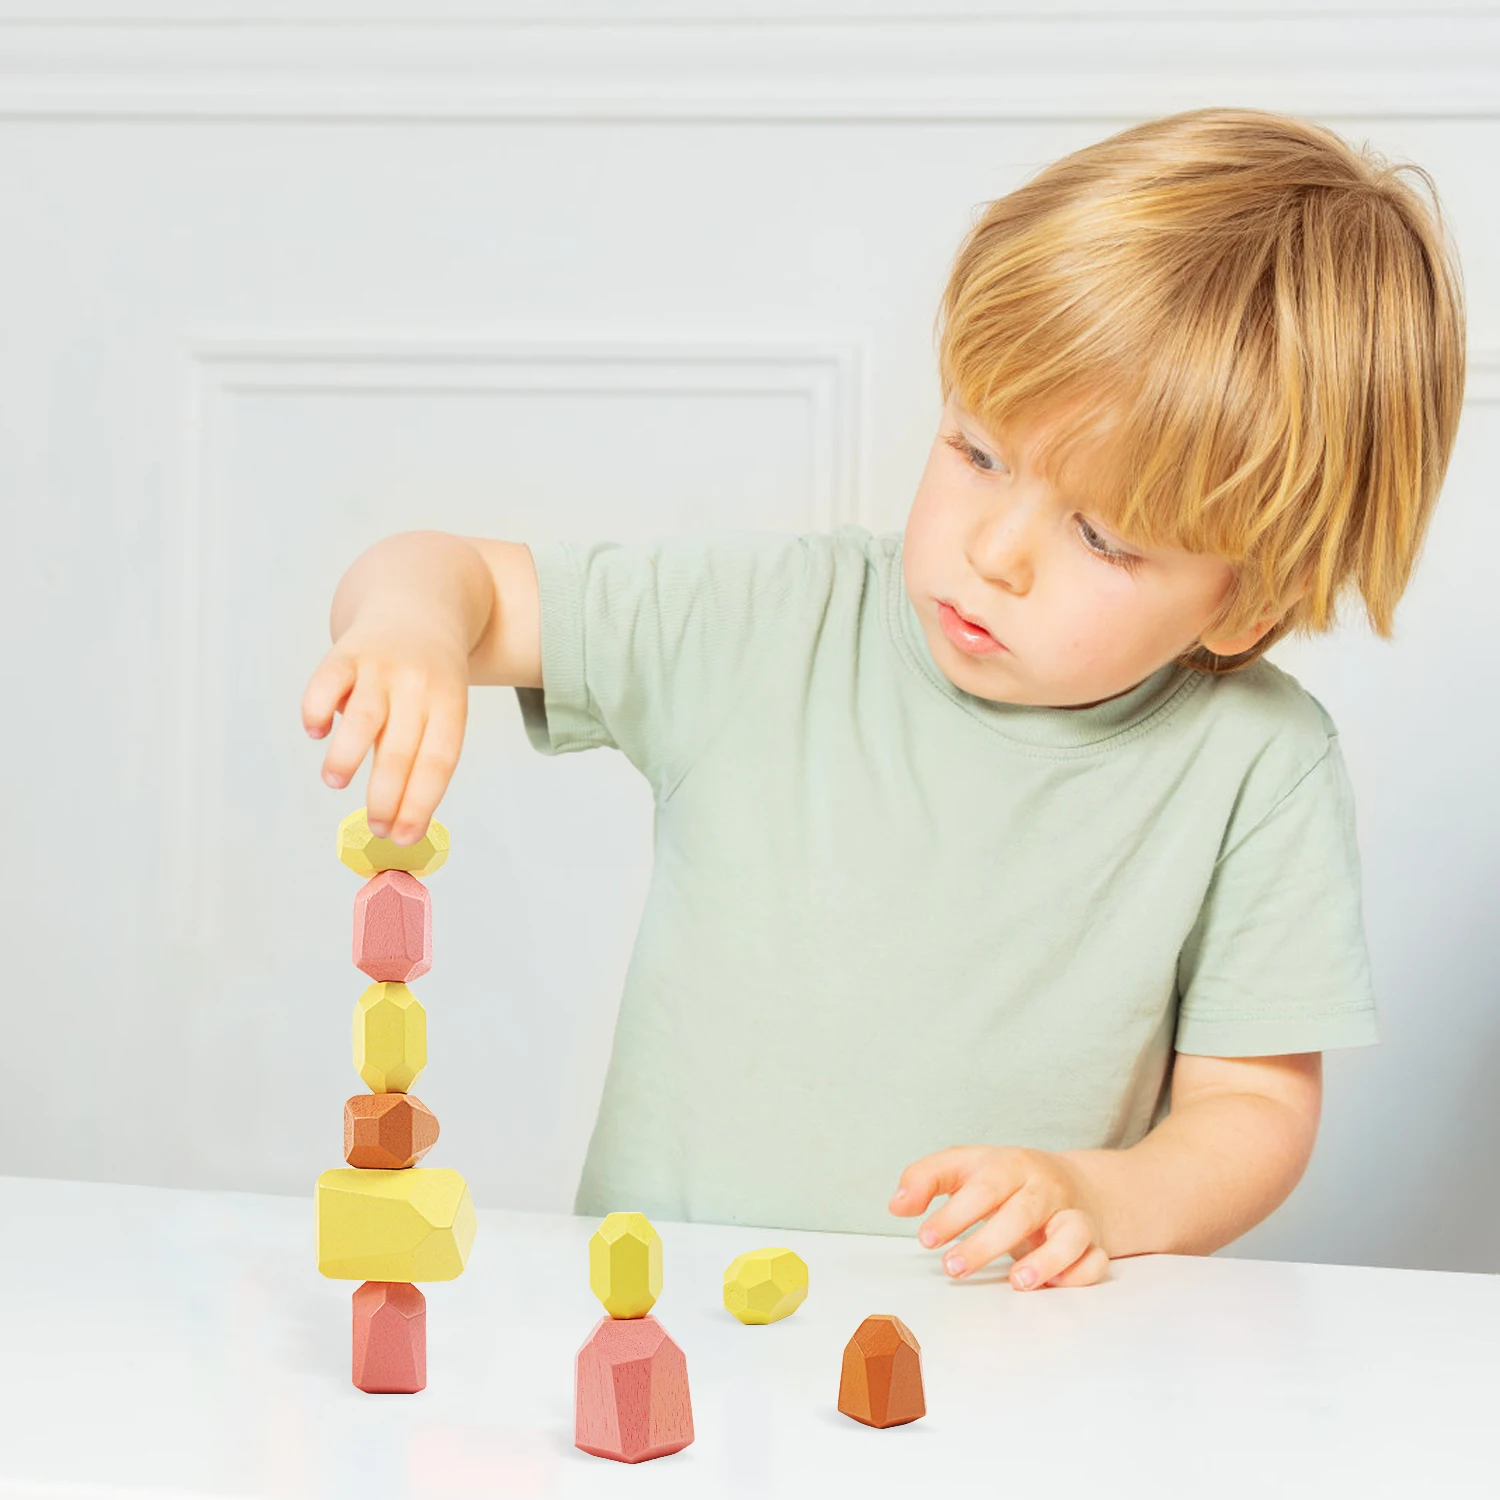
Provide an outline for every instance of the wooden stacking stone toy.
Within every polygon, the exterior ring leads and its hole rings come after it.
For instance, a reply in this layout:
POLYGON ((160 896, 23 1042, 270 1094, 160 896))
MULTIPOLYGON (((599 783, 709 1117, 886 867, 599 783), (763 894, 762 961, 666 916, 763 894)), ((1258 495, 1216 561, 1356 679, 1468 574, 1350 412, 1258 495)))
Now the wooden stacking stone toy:
POLYGON ((339 823, 338 852, 342 861, 367 880, 354 902, 353 960, 372 982, 354 1007, 352 1060, 371 1093, 350 1098, 344 1107, 344 1154, 348 1167, 322 1173, 315 1194, 316 1255, 319 1270, 325 1277, 361 1281, 352 1298, 352 1380, 359 1389, 374 1393, 416 1393, 426 1386, 425 1298, 415 1282, 455 1279, 466 1265, 477 1223, 466 1183, 456 1171, 415 1166, 438 1139, 438 1119, 409 1089, 426 1065, 426 1014, 406 983, 430 970, 432 959, 431 900, 421 879, 447 860, 448 831, 434 820, 421 841, 406 847, 372 835, 363 807, 339 823))
POLYGON ((590 1285, 607 1311, 578 1353, 575 1365, 575 1445, 587 1453, 632 1464, 673 1453, 689 1445, 694 1437, 687 1369, 684 1354, 650 1313, 662 1287, 662 1249, 659 1234, 641 1213, 610 1213, 590 1240, 590 1285))
POLYGON ((748 1252, 735 1258, 725 1272, 723 1296, 726 1309, 745 1325, 764 1325, 783 1319, 795 1311, 807 1298, 809 1281, 808 1267, 799 1255, 783 1247, 772 1247, 748 1252))
POLYGON ((926 1411, 920 1360, 920 1345, 900 1319, 890 1315, 874 1315, 865 1319, 846 1347, 842 1367, 838 1403, 839 1411, 866 1425, 881 1428, 904 1424, 922 1417, 926 1411))

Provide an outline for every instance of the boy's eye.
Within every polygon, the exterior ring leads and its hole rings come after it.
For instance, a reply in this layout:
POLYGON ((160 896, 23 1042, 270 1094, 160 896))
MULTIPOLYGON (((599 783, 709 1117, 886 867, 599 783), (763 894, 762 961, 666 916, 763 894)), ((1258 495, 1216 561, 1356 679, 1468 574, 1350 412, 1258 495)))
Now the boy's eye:
POLYGON ((988 455, 957 434, 945 434, 944 439, 947 444, 964 456, 971 466, 984 473, 1000 472, 988 455))
MULTIPOLYGON (((1080 537, 1091 552, 1114 565, 1123 567, 1128 571, 1134 571, 1143 560, 1139 555, 1115 548, 1100 535, 1083 516, 1077 516, 1080 537)), ((983 473, 1002 473, 1002 466, 997 466, 984 451, 977 448, 957 433, 944 433, 944 441, 967 460, 970 466, 983 473)))
POLYGON ((1138 555, 1114 548, 1081 516, 1078 516, 1078 529, 1086 546, 1097 555, 1112 563, 1131 569, 1139 565, 1141 559, 1138 555))

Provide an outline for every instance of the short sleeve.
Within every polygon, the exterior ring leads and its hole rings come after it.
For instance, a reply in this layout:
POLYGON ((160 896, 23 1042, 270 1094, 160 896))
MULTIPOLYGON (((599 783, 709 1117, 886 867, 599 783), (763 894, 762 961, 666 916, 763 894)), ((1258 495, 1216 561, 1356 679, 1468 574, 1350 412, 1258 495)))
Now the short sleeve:
POLYGON ((554 754, 607 745, 623 752, 662 796, 678 781, 719 726, 769 672, 811 601, 812 553, 802 537, 755 532, 715 532, 676 536, 649 544, 602 542, 580 547, 563 541, 531 546, 539 583, 543 687, 516 689, 530 743, 543 753, 554 754))
POLYGON ((1330 734, 1324 754, 1249 831, 1232 835, 1217 862, 1197 920, 1179 955, 1178 975, 1180 1001, 1175 1045, 1178 1052, 1215 1056, 1279 1055, 1370 1044, 1380 1039, 1361 913, 1361 877, 1352 791, 1336 734, 1330 734))

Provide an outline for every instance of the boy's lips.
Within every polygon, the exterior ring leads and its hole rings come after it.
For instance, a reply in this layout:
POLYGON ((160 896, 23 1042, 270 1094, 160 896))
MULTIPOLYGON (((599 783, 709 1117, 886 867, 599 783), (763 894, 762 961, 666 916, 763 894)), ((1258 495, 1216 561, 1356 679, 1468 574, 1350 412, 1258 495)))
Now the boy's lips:
POLYGON ((959 649, 970 655, 991 655, 1004 652, 1008 649, 995 638, 983 624, 964 615, 946 600, 937 600, 939 624, 947 639, 959 649))

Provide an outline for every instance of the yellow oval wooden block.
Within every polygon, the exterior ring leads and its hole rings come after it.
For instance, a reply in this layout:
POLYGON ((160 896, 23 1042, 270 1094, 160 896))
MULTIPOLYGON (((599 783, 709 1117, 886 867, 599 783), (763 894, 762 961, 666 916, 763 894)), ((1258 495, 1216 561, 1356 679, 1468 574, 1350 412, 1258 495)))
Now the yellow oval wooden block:
POLYGON ((318 1269, 325 1277, 361 1281, 419 1282, 453 1280, 464 1270, 478 1225, 475 1212, 464 1177, 450 1169, 413 1168, 388 1170, 342 1168, 325 1171, 317 1180, 315 1199, 315 1232, 318 1269))
POLYGON ((407 1093, 427 1062, 425 1010, 404 983, 390 981, 371 984, 357 1002, 353 1019, 353 1058, 355 1069, 373 1093, 407 1093))
POLYGON ((369 828, 365 808, 361 808, 343 818, 338 827, 337 849, 340 859, 358 874, 369 877, 387 870, 401 870, 418 877, 429 875, 445 862, 449 854, 450 840, 447 828, 436 820, 431 820, 423 838, 409 846, 398 845, 388 838, 377 838, 369 828))
POLYGON ((726 1270, 724 1278, 724 1306, 744 1324, 767 1324, 788 1316, 806 1299, 808 1288, 808 1269, 801 1257, 789 1249, 776 1247, 751 1251, 736 1258, 726 1270))
POLYGON ((650 1312, 662 1289, 662 1243, 658 1233, 643 1214, 636 1212, 609 1213, 589 1242, 591 1288, 612 1318, 625 1319, 641 1318, 650 1312))

